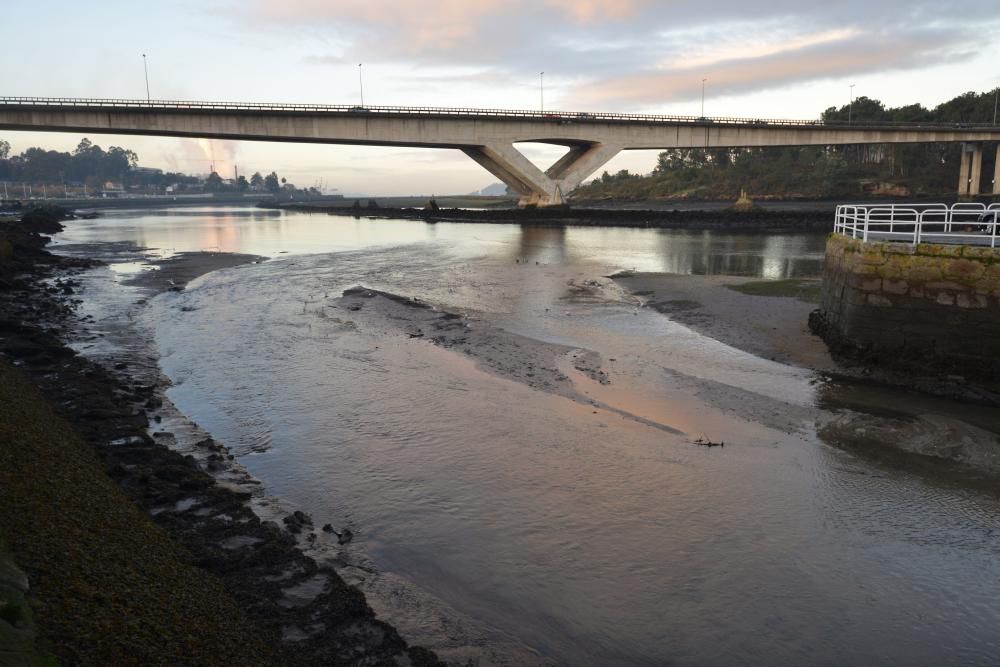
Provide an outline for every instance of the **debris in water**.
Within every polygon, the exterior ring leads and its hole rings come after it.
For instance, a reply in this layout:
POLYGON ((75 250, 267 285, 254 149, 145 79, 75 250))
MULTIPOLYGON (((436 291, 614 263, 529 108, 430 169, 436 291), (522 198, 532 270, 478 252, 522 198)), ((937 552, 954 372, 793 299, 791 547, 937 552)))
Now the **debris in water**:
POLYGON ((724 447, 724 441, 714 442, 710 439, 706 437, 700 437, 693 441, 693 443, 699 446, 710 447, 724 447))

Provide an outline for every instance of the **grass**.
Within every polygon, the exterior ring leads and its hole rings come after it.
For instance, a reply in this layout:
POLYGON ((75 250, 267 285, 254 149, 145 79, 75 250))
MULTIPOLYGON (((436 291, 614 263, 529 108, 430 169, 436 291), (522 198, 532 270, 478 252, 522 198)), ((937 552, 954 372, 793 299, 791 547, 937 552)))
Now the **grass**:
POLYGON ((30 582, 29 602, 39 633, 37 648, 55 653, 62 664, 226 664, 257 665, 268 654, 245 615, 215 577, 194 566, 190 554, 173 542, 138 509, 106 474, 96 454, 52 408, 27 377, 0 358, 0 513, 0 533, 13 557, 30 582))
POLYGON ((752 296, 795 298, 808 303, 819 303, 821 285, 819 280, 813 279, 787 279, 783 280, 771 280, 755 281, 733 285, 727 285, 728 288, 741 293, 752 296))

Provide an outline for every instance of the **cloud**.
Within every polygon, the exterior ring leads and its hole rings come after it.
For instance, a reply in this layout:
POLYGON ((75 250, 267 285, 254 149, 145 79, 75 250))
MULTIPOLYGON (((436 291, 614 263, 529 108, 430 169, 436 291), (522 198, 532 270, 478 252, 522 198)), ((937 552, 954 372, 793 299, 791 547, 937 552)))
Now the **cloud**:
POLYGON ((844 0, 821 3, 781 0, 767 2, 671 0, 432 0, 419 3, 404 0, 244 0, 238 16, 261 30, 324 31, 323 50, 305 57, 306 62, 319 67, 361 62, 408 69, 412 76, 394 81, 400 90, 429 89, 521 90, 537 81, 538 71, 546 71, 547 101, 563 108, 599 105, 609 110, 691 99, 699 95, 701 78, 709 77, 714 95, 770 90, 797 83, 930 66, 950 62, 966 53, 961 44, 978 45, 1000 24, 1000 4, 993 0, 844 0))
POLYGON ((925 32, 902 37, 886 34, 846 34, 837 39, 803 40, 802 46, 794 45, 763 54, 723 60, 710 60, 692 65, 643 71, 625 76, 600 79, 579 86, 570 96, 570 102, 582 108, 597 107, 613 108, 643 106, 693 99, 701 95, 702 78, 707 78, 713 96, 730 95, 789 86, 801 82, 863 74, 876 71, 911 69, 948 63, 969 56, 967 39, 965 34, 925 32))

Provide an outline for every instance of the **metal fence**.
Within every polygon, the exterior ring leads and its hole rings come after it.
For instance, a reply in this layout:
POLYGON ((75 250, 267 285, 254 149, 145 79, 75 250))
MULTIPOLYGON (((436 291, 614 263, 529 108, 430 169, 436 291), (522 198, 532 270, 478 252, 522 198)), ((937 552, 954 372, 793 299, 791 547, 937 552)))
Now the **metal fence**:
POLYGON ((929 243, 998 247, 998 236, 1000 224, 1000 203, 987 205, 982 203, 957 203, 950 206, 943 203, 907 203, 903 204, 847 204, 836 207, 835 232, 866 241, 870 240, 904 242, 912 244, 929 243))
POLYGON ((44 108, 111 109, 145 111, 273 112, 311 114, 360 114, 452 117, 457 116, 499 118, 514 118, 564 122, 631 122, 676 124, 808 127, 823 127, 833 129, 895 129, 940 130, 971 129, 978 130, 1000 129, 998 125, 986 123, 909 123, 890 121, 824 121, 819 119, 807 120, 742 117, 715 117, 597 112, 583 112, 447 107, 375 106, 275 103, 225 102, 82 98, 0 97, 0 107, 27 108, 44 108))

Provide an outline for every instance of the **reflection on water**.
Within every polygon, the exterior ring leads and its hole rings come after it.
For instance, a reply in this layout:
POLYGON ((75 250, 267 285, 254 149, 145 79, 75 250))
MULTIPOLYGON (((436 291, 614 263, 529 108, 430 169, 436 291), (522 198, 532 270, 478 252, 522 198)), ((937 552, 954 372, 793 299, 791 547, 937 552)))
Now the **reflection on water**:
POLYGON ((818 276, 821 267, 825 236, 821 234, 743 234, 619 228, 555 228, 514 225, 439 223, 431 225, 416 221, 375 219, 284 212, 264 209, 216 208, 157 211, 118 210, 105 212, 99 219, 74 221, 60 237, 59 243, 84 243, 109 240, 132 241, 163 256, 184 251, 242 252, 267 256, 316 253, 424 243, 449 246, 466 257, 482 254, 543 263, 563 263, 581 261, 635 270, 689 274, 723 274, 770 278, 818 276))
MULTIPOLYGON (((1000 503, 995 496, 928 484, 916 476, 880 468, 823 444, 815 434, 814 420, 832 406, 810 373, 746 354, 616 298, 612 289, 584 299, 569 286, 619 268, 777 277, 817 274, 823 237, 660 232, 652 230, 523 228, 512 225, 457 225, 293 215, 203 211, 182 216, 114 216, 70 228, 65 240, 128 239, 178 251, 227 242, 221 249, 281 256, 278 260, 208 275, 182 293, 156 297, 143 317, 154 331, 174 403, 229 446, 271 491, 312 514, 317 524, 349 525, 356 536, 351 552, 366 555, 384 575, 362 584, 382 614, 418 641, 451 651, 464 637, 440 630, 443 616, 452 614, 481 623, 495 651, 513 639, 560 663, 577 665, 896 664, 995 663, 1000 655, 1000 503), (359 283, 448 305, 516 333, 597 351, 605 358, 612 384, 596 385, 577 373, 578 388, 609 409, 569 401, 480 371, 468 360, 424 341, 368 327, 364 313, 334 309, 330 298, 359 283), (624 418, 624 411, 683 431, 679 436, 624 418), (727 447, 708 451, 690 443, 705 432, 727 447)), ((899 409, 935 410, 934 404, 900 402, 899 409)))

